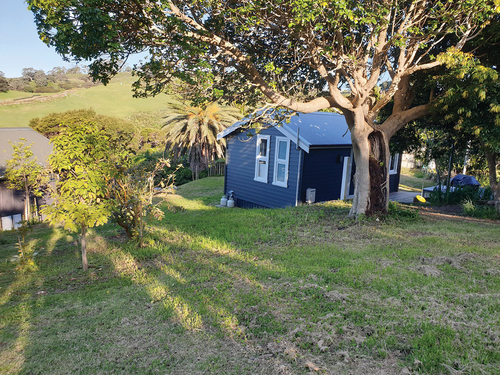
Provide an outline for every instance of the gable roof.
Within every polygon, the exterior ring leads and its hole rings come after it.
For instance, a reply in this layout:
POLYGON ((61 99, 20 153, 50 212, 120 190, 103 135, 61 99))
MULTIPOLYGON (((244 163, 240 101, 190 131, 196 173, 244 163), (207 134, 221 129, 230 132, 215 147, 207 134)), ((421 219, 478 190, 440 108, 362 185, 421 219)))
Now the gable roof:
POLYGON ((2 177, 6 168, 6 163, 12 156, 13 149, 9 141, 15 144, 22 138, 26 139, 26 145, 33 143, 32 150, 34 154, 37 158, 39 163, 45 166, 48 165, 47 159, 51 153, 53 148, 50 143, 49 139, 32 129, 28 127, 22 128, 0 128, 0 177, 2 177))
MULTIPOLYGON (((274 127, 292 141, 297 143, 297 132, 299 137, 298 146, 308 153, 311 148, 321 148, 334 147, 351 146, 351 136, 344 116, 335 113, 325 112, 313 112, 315 113, 299 114, 291 117, 289 123, 283 122, 274 127)), ((247 121, 244 119, 229 127, 217 135, 218 140, 224 138, 245 125, 247 121)))

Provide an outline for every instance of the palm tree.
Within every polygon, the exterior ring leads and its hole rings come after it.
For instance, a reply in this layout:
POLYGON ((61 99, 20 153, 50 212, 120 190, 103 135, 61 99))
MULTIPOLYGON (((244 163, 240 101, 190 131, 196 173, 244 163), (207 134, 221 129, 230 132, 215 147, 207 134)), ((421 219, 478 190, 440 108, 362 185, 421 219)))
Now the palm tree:
POLYGON ((239 110, 233 107, 221 107, 216 103, 210 103, 204 107, 200 107, 183 104, 172 104, 171 107, 173 114, 167 116, 163 127, 166 127, 166 150, 172 150, 174 162, 184 155, 188 156, 190 167, 197 179, 198 172, 207 168, 210 163, 215 160, 224 157, 225 149, 225 140, 217 141, 217 134, 222 131, 242 117, 239 110))

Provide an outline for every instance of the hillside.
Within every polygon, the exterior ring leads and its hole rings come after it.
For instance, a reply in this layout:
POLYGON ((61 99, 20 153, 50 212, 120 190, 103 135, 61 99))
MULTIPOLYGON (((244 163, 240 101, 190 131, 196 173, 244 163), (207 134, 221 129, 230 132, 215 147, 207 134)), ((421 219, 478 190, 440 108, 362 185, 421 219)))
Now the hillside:
POLYGON ((130 73, 120 73, 108 86, 101 85, 85 89, 77 89, 55 94, 37 94, 36 99, 30 100, 24 98, 34 97, 31 93, 12 91, 5 93, 0 93, 0 127, 26 127, 32 118, 44 116, 54 112, 63 112, 68 110, 92 108, 98 113, 122 118, 135 117, 141 112, 157 112, 163 110, 167 104, 173 101, 172 96, 162 95, 153 98, 141 99, 133 98, 131 85, 134 80, 130 73))

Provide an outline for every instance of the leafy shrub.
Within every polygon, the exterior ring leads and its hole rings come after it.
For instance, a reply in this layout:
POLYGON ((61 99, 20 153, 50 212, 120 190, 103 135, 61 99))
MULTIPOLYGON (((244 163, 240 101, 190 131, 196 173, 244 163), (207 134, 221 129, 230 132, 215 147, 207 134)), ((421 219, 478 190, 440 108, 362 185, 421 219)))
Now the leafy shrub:
POLYGON ((208 170, 205 169, 205 170, 200 171, 198 174, 198 179, 200 179, 208 177, 208 170))
POLYGON ((40 86, 42 87, 38 87, 35 89, 35 93, 56 93, 60 91, 60 89, 56 86, 40 86))
POLYGON ((407 208, 403 207, 399 202, 389 202, 388 213, 389 218, 404 221, 414 221, 420 219, 419 210, 411 208, 407 208))
POLYGON ((63 83, 59 83, 59 85, 61 88, 61 89, 65 90, 69 90, 73 88, 74 88, 75 84, 74 86, 71 82, 61 82, 63 83))
POLYGON ((481 188, 470 186, 456 187, 454 191, 450 191, 447 193, 439 188, 431 192, 429 196, 428 201, 433 204, 437 204, 454 205, 461 204, 468 200, 475 202, 482 200, 489 200, 491 196, 491 190, 489 187, 485 188, 481 188))
MULTIPOLYGON (((177 165, 173 165, 160 170, 156 173, 155 182, 157 184, 162 180, 168 180, 172 174, 176 186, 179 186, 191 181, 192 181, 193 177, 193 172, 189 169, 187 157, 185 156, 179 159, 177 165)), ((160 160, 164 158, 164 152, 156 150, 148 150, 140 155, 140 159, 144 162, 149 162, 152 167, 160 160)))
MULTIPOLYGON (((187 167, 180 167, 182 168, 178 168, 175 172, 175 182, 176 186, 179 186, 189 182, 192 181, 192 171, 187 167)), ((171 169, 173 171, 174 166, 169 169, 165 169, 165 173, 171 173, 171 169)))
POLYGON ((164 170, 165 166, 170 166, 168 161, 164 159, 159 159, 153 166, 149 160, 135 165, 134 165, 125 170, 119 170, 110 180, 108 184, 109 197, 112 205, 112 219, 125 230, 128 237, 134 239, 138 239, 142 248, 143 234, 145 223, 145 218, 152 217, 161 220, 164 215, 163 211, 159 207, 159 203, 153 203, 153 197, 156 193, 172 186, 173 180, 173 174, 162 180, 157 185, 155 182, 158 172, 164 170))
POLYGON ((18 246, 18 252, 19 264, 16 269, 21 272, 34 271, 38 268, 35 263, 34 259, 35 251, 35 243, 26 241, 26 236, 32 229, 30 223, 26 221, 21 221, 21 226, 17 229, 18 239, 17 248, 18 246))
POLYGON ((477 205, 471 200, 466 200, 462 205, 465 215, 477 218, 486 219, 496 220, 500 220, 500 214, 495 209, 495 207, 487 206, 477 205))

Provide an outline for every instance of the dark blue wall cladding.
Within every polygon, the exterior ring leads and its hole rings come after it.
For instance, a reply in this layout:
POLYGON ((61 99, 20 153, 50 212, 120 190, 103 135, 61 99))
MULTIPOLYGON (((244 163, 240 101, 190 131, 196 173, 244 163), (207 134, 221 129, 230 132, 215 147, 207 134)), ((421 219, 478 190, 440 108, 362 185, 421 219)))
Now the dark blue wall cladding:
MULTIPOLYGON (((399 191, 400 174, 401 168, 401 156, 397 159, 399 159, 398 166, 398 173, 389 175, 389 191, 390 193, 399 191)), ((354 161, 351 176, 351 181, 349 189, 349 194, 352 195, 354 194, 354 176, 356 169, 356 165, 354 161)))
POLYGON ((18 214, 23 214, 24 210, 24 192, 7 188, 7 183, 3 181, 0 181, 0 216, 6 216, 18 214))
POLYGON ((227 143, 226 160, 227 166, 225 180, 225 194, 232 190, 236 199, 236 205, 239 207, 266 207, 271 208, 291 206, 296 206, 296 201, 297 177, 298 173, 300 152, 297 150, 294 142, 290 142, 290 156, 289 163, 288 184, 288 188, 272 185, 273 180, 276 140, 275 136, 283 136, 279 131, 274 128, 270 128, 260 132, 261 135, 271 135, 270 148, 268 178, 268 183, 254 181, 256 154, 256 145, 257 137, 247 137, 245 132, 236 132, 226 137, 227 143), (241 205, 237 202, 241 199, 241 205))
POLYGON ((343 157, 349 157, 351 153, 351 148, 335 148, 333 149, 311 149, 309 153, 304 153, 304 158, 302 171, 301 194, 301 201, 305 202, 306 192, 307 188, 316 188, 316 202, 334 200, 340 198, 343 169, 343 157))
POLYGON ((392 194, 392 192, 397 192, 399 189, 401 166, 402 157, 401 154, 398 158, 398 163, 397 174, 393 174, 389 176, 389 190, 392 194))

